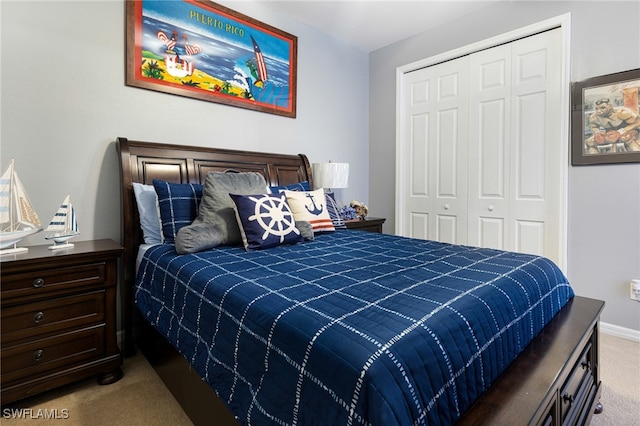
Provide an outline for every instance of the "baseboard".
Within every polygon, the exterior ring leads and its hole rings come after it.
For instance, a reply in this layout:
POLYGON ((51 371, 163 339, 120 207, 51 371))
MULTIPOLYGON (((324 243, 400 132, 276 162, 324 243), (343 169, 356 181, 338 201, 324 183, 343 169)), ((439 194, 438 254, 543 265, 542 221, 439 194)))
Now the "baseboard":
POLYGON ((636 342, 640 343, 640 331, 619 326, 603 322, 600 322, 600 331, 606 334, 622 338, 636 342))

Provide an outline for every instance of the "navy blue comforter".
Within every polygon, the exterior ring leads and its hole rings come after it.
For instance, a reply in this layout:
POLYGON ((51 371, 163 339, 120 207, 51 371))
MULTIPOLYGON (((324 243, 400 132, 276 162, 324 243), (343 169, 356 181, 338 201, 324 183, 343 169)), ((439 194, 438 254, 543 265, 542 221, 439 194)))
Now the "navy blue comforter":
POLYGON ((318 236, 313 241, 248 253, 237 247, 225 247, 180 257, 171 245, 152 246, 144 256, 137 278, 136 304, 144 316, 182 353, 243 424, 320 425, 377 425, 450 424, 456 421, 574 294, 564 275, 548 258, 356 231, 339 231, 318 236))

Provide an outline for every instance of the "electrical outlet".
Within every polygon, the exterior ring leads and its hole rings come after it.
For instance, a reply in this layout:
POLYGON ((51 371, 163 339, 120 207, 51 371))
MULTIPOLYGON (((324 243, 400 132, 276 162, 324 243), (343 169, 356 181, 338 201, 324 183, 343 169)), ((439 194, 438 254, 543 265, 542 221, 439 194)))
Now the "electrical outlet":
POLYGON ((633 279, 630 283, 630 298, 633 300, 640 301, 640 279, 633 279))

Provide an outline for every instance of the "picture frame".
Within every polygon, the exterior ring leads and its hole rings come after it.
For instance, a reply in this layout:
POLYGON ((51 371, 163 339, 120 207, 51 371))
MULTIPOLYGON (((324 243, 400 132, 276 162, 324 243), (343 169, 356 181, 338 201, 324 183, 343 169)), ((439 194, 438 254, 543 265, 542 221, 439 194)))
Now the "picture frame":
POLYGON ((572 84, 572 165, 611 164, 640 162, 640 68, 591 78, 572 84))
POLYGON ((126 0, 126 85, 181 96, 294 118, 296 117, 297 63, 297 37, 286 32, 208 0, 178 0, 172 1, 126 0))

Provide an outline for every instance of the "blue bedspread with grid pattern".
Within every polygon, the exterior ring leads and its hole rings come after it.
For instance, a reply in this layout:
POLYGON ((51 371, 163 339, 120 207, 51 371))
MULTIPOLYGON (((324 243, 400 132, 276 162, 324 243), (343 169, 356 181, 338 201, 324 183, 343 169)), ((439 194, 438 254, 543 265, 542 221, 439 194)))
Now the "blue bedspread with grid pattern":
POLYGON ((136 301, 139 310, 187 359, 243 424, 320 425, 377 425, 450 424, 456 421, 574 294, 565 276, 550 260, 541 257, 363 232, 343 230, 317 236, 313 241, 248 253, 237 247, 223 247, 191 255, 177 256, 173 245, 153 246, 147 251, 138 271, 136 301))

